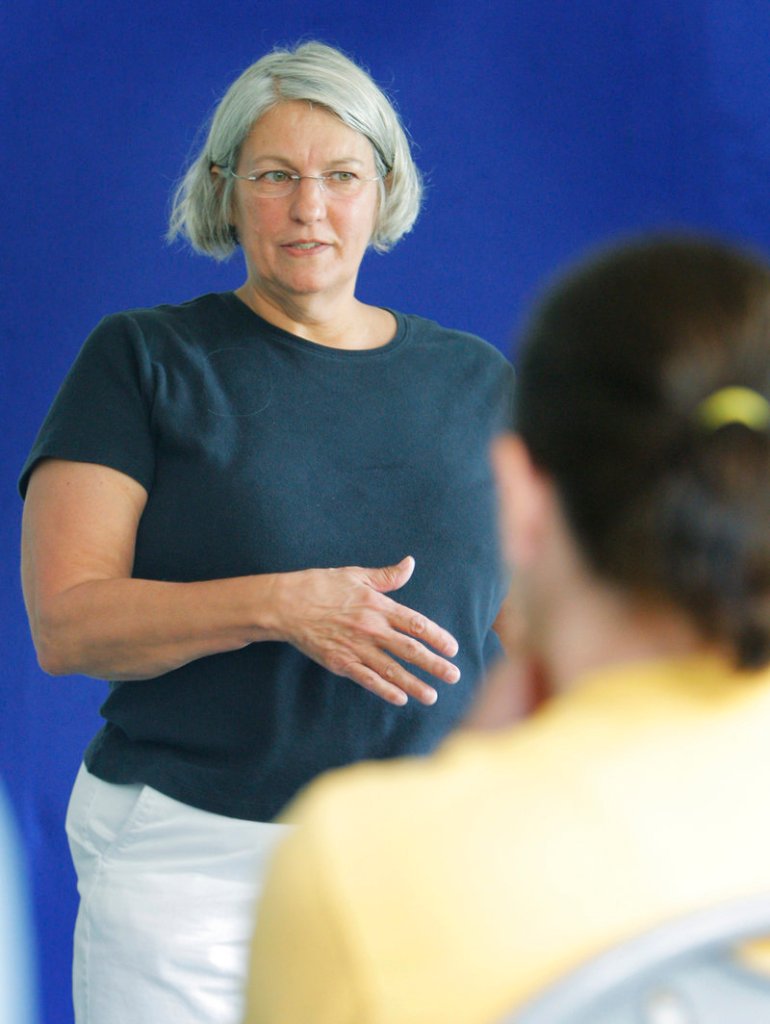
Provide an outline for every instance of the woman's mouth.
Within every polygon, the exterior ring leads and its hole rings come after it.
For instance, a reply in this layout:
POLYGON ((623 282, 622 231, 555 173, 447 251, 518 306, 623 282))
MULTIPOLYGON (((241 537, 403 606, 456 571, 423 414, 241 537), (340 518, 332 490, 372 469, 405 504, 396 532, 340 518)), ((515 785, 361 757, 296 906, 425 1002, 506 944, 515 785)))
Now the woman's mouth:
POLYGON ((311 241, 299 241, 287 243, 284 248, 291 250, 297 250, 303 252, 309 252, 323 248, 325 248, 327 243, 313 240, 311 241))

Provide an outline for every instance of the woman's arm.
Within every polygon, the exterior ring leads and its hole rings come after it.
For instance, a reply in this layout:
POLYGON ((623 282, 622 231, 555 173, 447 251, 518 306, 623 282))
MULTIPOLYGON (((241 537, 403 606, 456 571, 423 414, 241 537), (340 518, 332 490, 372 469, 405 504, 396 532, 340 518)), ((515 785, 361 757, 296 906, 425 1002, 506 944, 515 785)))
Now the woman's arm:
POLYGON ((452 657, 458 652, 455 638, 429 619, 389 598, 386 593, 405 585, 415 566, 410 557, 391 567, 371 569, 352 567, 242 577, 189 583, 175 583, 131 578, 136 532, 148 495, 143 487, 126 474, 98 465, 51 459, 40 463, 31 477, 26 497, 22 535, 22 582, 33 638, 42 669, 52 674, 81 674, 123 680, 155 677, 203 656, 242 648, 253 641, 276 640, 289 642, 330 671, 347 677, 391 703, 404 704, 408 695, 428 704, 435 702, 437 692, 399 664, 397 657, 448 683, 460 678, 457 668, 440 655, 452 657))

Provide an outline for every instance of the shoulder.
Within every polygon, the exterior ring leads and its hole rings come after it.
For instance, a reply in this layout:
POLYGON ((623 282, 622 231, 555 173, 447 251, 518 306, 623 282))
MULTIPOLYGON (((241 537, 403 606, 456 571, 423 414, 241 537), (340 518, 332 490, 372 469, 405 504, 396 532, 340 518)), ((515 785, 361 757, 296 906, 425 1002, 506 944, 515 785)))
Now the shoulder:
POLYGON ((475 396, 486 395, 489 405, 508 410, 512 402, 515 389, 515 375, 512 363, 502 352, 489 342, 475 334, 462 330, 446 327, 433 320, 412 314, 395 313, 406 343, 405 348, 413 362, 415 374, 427 382, 432 381, 435 385, 461 391, 470 389, 475 396))
MULTIPOLYGON (((366 968, 375 964, 380 998, 415 1005, 417 994, 436 1008, 430 1020, 469 1019, 475 1012, 496 1016, 495 1004, 525 998, 536 979, 558 974, 569 961, 614 942, 619 935, 681 910, 684 901, 723 898, 738 877, 759 889, 768 886, 767 836, 756 837, 757 818, 744 810, 761 805, 768 774, 756 770, 766 746, 767 720, 755 712, 765 697, 741 698, 742 749, 713 744, 713 730, 734 740, 737 719, 725 713, 724 692, 717 703, 700 695, 703 672, 684 695, 660 691, 659 670, 649 682, 636 669, 589 681, 519 725, 497 733, 457 734, 432 757, 354 766, 329 775, 309 787, 287 816, 294 822, 292 872, 272 887, 276 921, 284 918, 281 894, 288 898, 304 883, 310 908, 316 900, 323 910, 318 931, 320 948, 333 930, 366 968), (455 984, 449 989, 429 982, 449 964, 455 984), (748 829, 756 842, 735 845, 734 836, 748 829), (404 950, 409 949, 410 976, 403 971, 404 950), (672 727, 672 711, 681 703, 683 711, 672 727), (688 771, 682 771, 682 750, 687 749, 688 771), (564 916, 565 892, 571 900, 569 916, 564 916)), ((292 934, 301 933, 307 909, 297 904, 292 934)), ((376 1019, 400 1019, 383 1011, 376 1019)), ((290 861, 279 852, 276 866, 290 861)))
POLYGON ((284 820, 299 827, 299 833, 343 857, 355 861, 360 847, 382 849, 382 842, 388 835, 400 841, 412 836, 415 844, 433 848, 436 832, 457 821, 466 796, 471 803, 476 799, 476 784, 494 780, 497 760, 496 743, 485 736, 480 744, 475 735, 458 734, 430 757, 408 757, 382 762, 364 762, 327 774, 309 786, 284 813, 284 820))
POLYGON ((430 758, 411 758, 383 763, 362 763, 331 774, 312 784, 284 817, 295 827, 273 860, 263 896, 264 915, 258 926, 265 982, 270 987, 268 965, 279 971, 273 951, 282 928, 303 936, 302 947, 294 955, 296 976, 291 983, 301 985, 305 971, 332 946, 348 951, 342 975, 367 1011, 339 1018, 349 1020, 399 1019, 399 1006, 429 1001, 432 1009, 424 1019, 471 1019, 476 1001, 500 998, 498 993, 487 993, 490 962, 508 989, 511 965, 522 950, 508 941, 489 951, 482 937, 507 933, 521 911, 526 921, 534 908, 527 894, 538 866, 553 844, 532 846, 530 824, 544 818, 539 759, 520 761, 509 740, 486 734, 484 738, 458 736, 430 758), (464 991, 460 1006, 430 981, 450 963, 464 991), (483 971, 468 950, 485 948, 483 971), (403 972, 405 949, 412 970, 403 972))
MULTIPOLYGON (((476 838, 502 839, 507 831, 498 818, 501 807, 505 807, 512 821, 528 820, 528 837, 536 837, 541 824, 547 838, 555 821, 575 823, 574 793, 591 788, 608 763, 607 748, 613 752, 637 741, 633 721, 620 728, 624 719, 613 703, 588 689, 550 702, 540 713, 508 729, 492 732, 464 730, 452 734, 433 755, 380 762, 364 762, 327 774, 309 786, 285 812, 284 818, 321 846, 351 869, 369 862, 358 857, 362 848, 380 848, 390 838, 418 847, 434 852, 444 839, 456 852, 468 836, 467 824, 473 820, 476 838), (538 809, 546 802, 552 810, 548 820, 541 822, 538 809)), ((510 840, 520 854, 526 845, 512 833, 510 840)), ((435 869, 426 863, 426 875, 435 869)))
POLYGON ((94 333, 117 333, 134 329, 144 332, 171 330, 203 330, 212 323, 220 324, 223 320, 234 319, 237 307, 229 300, 228 293, 209 293, 178 304, 168 303, 150 307, 139 307, 131 308, 106 315, 98 324, 94 333))
POLYGON ((199 348, 202 353, 221 346, 223 338, 235 339, 244 328, 243 319, 239 317, 237 305, 229 299, 229 293, 209 293, 179 304, 163 304, 152 307, 138 307, 108 314, 97 323, 85 341, 81 355, 107 359, 111 362, 121 358, 130 360, 135 366, 148 368, 155 363, 175 362, 179 356, 185 358, 199 348))
POLYGON ((413 314, 406 314, 393 311, 397 318, 411 335, 419 339, 422 343, 442 346, 446 349, 472 353, 493 363, 501 366, 509 363, 506 357, 492 344, 474 333, 445 326, 434 320, 413 314))

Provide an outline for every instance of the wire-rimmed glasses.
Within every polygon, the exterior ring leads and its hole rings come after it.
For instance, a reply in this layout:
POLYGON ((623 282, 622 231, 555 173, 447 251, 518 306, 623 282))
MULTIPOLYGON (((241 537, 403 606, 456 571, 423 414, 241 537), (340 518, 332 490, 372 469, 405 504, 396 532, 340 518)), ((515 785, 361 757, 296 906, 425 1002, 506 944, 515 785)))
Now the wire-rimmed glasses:
POLYGON ((220 169, 230 177, 250 182, 258 196, 269 198, 285 197, 296 191, 300 182, 305 179, 317 181, 321 190, 336 198, 352 198, 360 194, 367 183, 382 180, 382 176, 369 177, 363 176, 354 171, 346 169, 332 171, 319 175, 301 175, 284 170, 276 169, 256 170, 247 175, 241 175, 226 167, 220 169))

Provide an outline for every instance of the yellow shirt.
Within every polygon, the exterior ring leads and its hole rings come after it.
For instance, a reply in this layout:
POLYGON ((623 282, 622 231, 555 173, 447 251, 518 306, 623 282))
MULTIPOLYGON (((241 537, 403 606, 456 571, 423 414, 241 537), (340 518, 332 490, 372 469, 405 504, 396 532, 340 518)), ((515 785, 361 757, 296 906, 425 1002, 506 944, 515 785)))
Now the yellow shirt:
POLYGON ((597 672, 523 724, 500 733, 457 734, 433 758, 362 764, 327 776, 304 792, 285 817, 299 825, 279 849, 268 877, 255 936, 247 1024, 487 1024, 596 951, 671 916, 723 898, 770 889, 770 675, 737 676, 716 660, 701 657, 626 666, 597 672))

